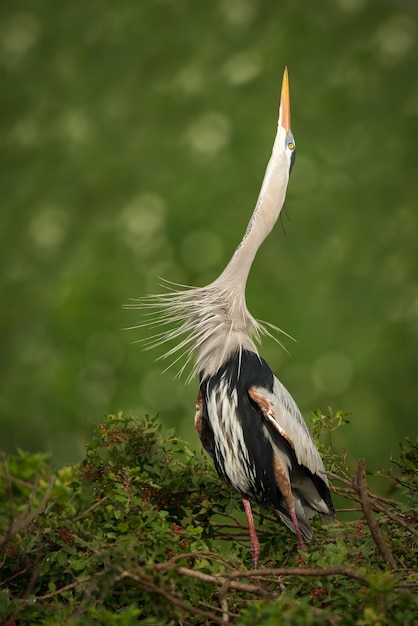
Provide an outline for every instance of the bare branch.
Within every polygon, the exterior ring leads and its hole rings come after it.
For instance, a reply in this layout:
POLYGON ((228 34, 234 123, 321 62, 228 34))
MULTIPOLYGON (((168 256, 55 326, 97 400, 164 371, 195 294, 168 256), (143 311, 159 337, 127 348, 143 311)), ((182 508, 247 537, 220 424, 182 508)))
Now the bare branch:
POLYGON ((279 594, 276 592, 271 592, 255 584, 250 584, 238 582, 230 579, 235 576, 233 571, 230 575, 214 575, 206 574, 202 572, 183 567, 179 567, 177 571, 179 573, 201 581, 223 587, 227 580, 230 588, 251 593, 261 597, 268 597, 272 599, 277 598, 279 594))
POLYGON ((214 614, 192 606, 182 600, 177 596, 168 592, 168 591, 161 586, 156 584, 148 577, 145 578, 130 571, 126 571, 121 574, 120 578, 130 578, 138 582, 143 589, 161 596, 171 604, 180 608, 187 612, 210 620, 214 623, 222 625, 225 623, 222 618, 220 619, 214 614))
MULTIPOLYGON (((388 516, 392 521, 401 526, 406 530, 417 537, 418 537, 418 530, 406 521, 401 517, 389 510, 379 502, 374 502, 374 508, 388 516)), ((373 499, 376 497, 372 495, 373 499)))
POLYGON ((395 560, 385 540, 373 513, 367 488, 366 477, 366 466, 364 460, 360 459, 358 463, 357 481, 362 508, 373 538, 382 556, 391 569, 396 569, 397 565, 395 560))

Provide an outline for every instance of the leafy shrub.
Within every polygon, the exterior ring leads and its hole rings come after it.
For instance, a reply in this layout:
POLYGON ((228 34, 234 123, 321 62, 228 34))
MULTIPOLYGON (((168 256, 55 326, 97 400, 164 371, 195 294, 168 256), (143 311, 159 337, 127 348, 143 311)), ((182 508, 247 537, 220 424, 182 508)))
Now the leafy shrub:
POLYGON ((367 486, 364 461, 359 462, 355 478, 350 474, 345 459, 332 451, 332 431, 347 422, 346 415, 317 412, 313 419, 314 435, 327 435, 325 463, 331 470, 333 489, 342 509, 351 513, 352 520, 323 524, 318 520, 308 555, 298 553, 295 540, 269 511, 260 511, 259 532, 264 567, 252 571, 247 534, 239 497, 221 484, 204 452, 192 453, 171 431, 163 435, 157 419, 109 416, 97 428, 81 465, 53 471, 44 455, 30 455, 20 451, 16 456, 2 457, 2 479, 0 483, 0 581, 0 614, 3 625, 47 624, 213 624, 262 625, 355 624, 359 626, 393 624, 414 625, 418 609, 417 578, 417 446, 408 440, 401 447, 400 456, 391 469, 380 472, 391 488, 390 497, 373 495, 367 486))

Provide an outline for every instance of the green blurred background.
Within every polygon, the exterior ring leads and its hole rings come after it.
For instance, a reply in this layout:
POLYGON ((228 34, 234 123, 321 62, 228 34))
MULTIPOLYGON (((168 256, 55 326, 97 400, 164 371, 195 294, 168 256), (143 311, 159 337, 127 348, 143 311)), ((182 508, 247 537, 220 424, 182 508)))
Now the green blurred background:
POLYGON ((215 0, 209 3, 190 0, 76 0, 68 3, 10 0, 0 4, 1 138, 1 334, 0 447, 52 452, 55 464, 80 460, 93 423, 109 412, 160 414, 163 424, 175 427, 193 447, 199 446, 193 425, 197 381, 186 386, 154 359, 163 351, 145 352, 133 342, 146 336, 143 330, 123 331, 140 321, 139 313, 121 308, 133 298, 160 291, 158 277, 200 286, 217 277, 240 239, 255 203, 275 133, 280 85, 284 64, 289 65, 293 129, 298 147, 282 228, 279 223, 258 254, 248 285, 248 306, 254 315, 286 329, 297 341, 284 340, 289 354, 267 339, 261 353, 294 396, 306 417, 317 407, 331 407, 353 413, 337 444, 355 457, 363 455, 369 464, 386 463, 404 435, 416 435, 418 302, 418 93, 417 4, 411 1, 332 0, 316 2, 261 0, 215 0))

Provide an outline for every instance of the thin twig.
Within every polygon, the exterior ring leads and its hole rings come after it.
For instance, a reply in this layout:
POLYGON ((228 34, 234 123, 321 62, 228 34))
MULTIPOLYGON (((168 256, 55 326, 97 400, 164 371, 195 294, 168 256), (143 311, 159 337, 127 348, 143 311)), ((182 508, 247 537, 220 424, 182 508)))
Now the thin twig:
MULTIPOLYGON (((199 604, 201 607, 205 607, 211 610, 216 614, 220 613, 222 615, 223 611, 222 607, 218 607, 208 603, 200 599, 199 604)), ((229 608, 227 612, 228 617, 236 619, 240 617, 239 613, 229 611, 229 608)))
MULTIPOLYGON (((33 484, 27 481, 21 479, 17 477, 11 475, 7 473, 7 468, 4 473, 0 473, 0 479, 2 479, 11 483, 14 483, 24 487, 30 489, 32 488, 33 484)), ((0 450, 0 459, 5 459, 4 452, 0 450)), ((5 467, 4 465, 3 463, 3 467, 5 467)))
POLYGON ((409 532, 414 535, 418 537, 418 530, 408 523, 401 517, 388 510, 388 509, 378 502, 374 503, 374 507, 378 509, 379 512, 382 512, 390 518, 390 519, 404 528, 409 532))
POLYGON ((169 569, 176 563, 180 560, 194 560, 198 558, 213 559, 211 560, 217 561, 232 570, 235 568, 234 564, 218 553, 206 550, 202 550, 198 551, 190 552, 180 554, 175 556, 170 559, 160 563, 153 563, 153 569, 158 570, 156 571, 169 569))
POLYGON ((373 538, 382 556, 391 569, 393 570, 397 567, 396 562, 385 540, 373 513, 368 493, 366 479, 366 466, 364 460, 360 459, 358 463, 357 481, 362 508, 373 538))
POLYGON ((125 578, 130 578, 138 583, 147 591, 161 596, 171 604, 179 607, 185 611, 207 619, 221 626, 225 623, 214 614, 192 606, 182 600, 178 597, 168 592, 161 586, 154 583, 148 578, 144 578, 130 571, 125 571, 120 575, 120 579, 125 578))
POLYGON ((396 508, 402 506, 402 503, 393 499, 389 498, 369 492, 369 496, 373 498, 374 500, 378 500, 379 502, 383 502, 392 506, 396 508))
MULTIPOLYGON (((214 575, 206 574, 200 571, 183 567, 179 567, 177 571, 179 573, 195 579, 222 587, 231 575, 214 575)), ((268 597, 273 599, 278 597, 277 592, 271 592, 255 584, 243 583, 232 580, 230 580, 229 587, 237 590, 251 593, 263 597, 268 597)))
POLYGON ((36 601, 39 602, 46 600, 61 594, 62 593, 83 585, 87 582, 104 575, 107 572, 103 571, 99 571, 92 575, 86 576, 55 590, 43 595, 36 597, 36 601))
POLYGON ((97 501, 87 509, 72 519, 72 523, 76 522, 80 520, 86 516, 99 506, 110 497, 108 496, 104 496, 104 497, 97 501))
POLYGON ((327 472, 327 475, 334 480, 336 480, 342 483, 347 485, 352 488, 353 486, 353 481, 347 478, 344 478, 341 476, 332 472, 327 472))
POLYGON ((29 512, 35 496, 37 486, 37 482, 35 482, 33 488, 30 499, 25 511, 14 520, 11 521, 5 535, 0 542, 0 550, 5 546, 14 535, 30 525, 43 509, 48 501, 55 484, 56 478, 53 476, 50 481, 41 501, 35 509, 29 512))

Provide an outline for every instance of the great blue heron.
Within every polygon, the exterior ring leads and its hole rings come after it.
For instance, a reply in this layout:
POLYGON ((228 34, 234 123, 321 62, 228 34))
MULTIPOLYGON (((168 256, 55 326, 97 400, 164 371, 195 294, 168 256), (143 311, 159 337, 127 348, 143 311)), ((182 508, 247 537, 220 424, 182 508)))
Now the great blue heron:
POLYGON ((219 476, 241 494, 248 522, 254 567, 258 564, 260 549, 253 520, 250 499, 274 507, 281 519, 297 536, 299 548, 306 551, 304 540, 309 541, 313 533, 308 520, 317 512, 322 518, 333 518, 334 510, 324 465, 303 418, 294 400, 258 353, 256 345, 262 334, 271 335, 267 327, 252 316, 246 306, 245 291, 248 274, 258 249, 277 221, 284 203, 289 177, 295 158, 295 141, 290 128, 290 107, 288 73, 286 68, 283 76, 277 133, 256 206, 242 240, 225 269, 217 279, 206 287, 177 289, 172 285, 165 293, 146 297, 139 306, 150 307, 148 326, 166 325, 170 327, 149 338, 149 348, 169 341, 181 339, 164 357, 176 357, 175 362, 186 353, 186 362, 194 361, 193 373, 199 373, 200 387, 196 407, 195 424, 203 446, 213 460, 219 476))

